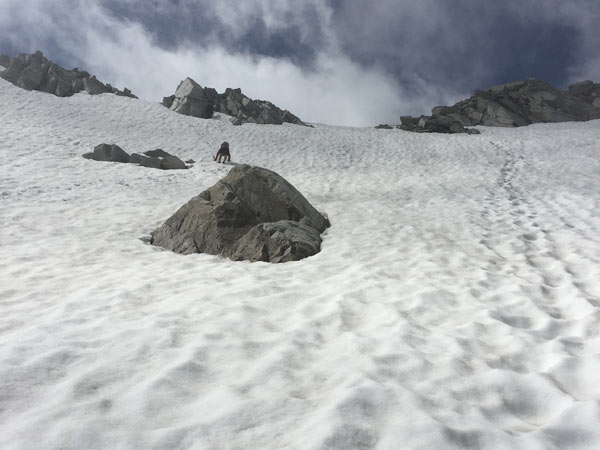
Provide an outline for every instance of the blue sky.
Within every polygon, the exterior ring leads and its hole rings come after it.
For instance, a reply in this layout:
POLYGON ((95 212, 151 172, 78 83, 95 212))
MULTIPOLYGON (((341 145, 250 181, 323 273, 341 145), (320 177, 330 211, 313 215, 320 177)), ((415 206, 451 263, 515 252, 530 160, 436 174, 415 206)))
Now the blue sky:
POLYGON ((0 53, 14 54, 40 49, 49 58, 68 68, 77 66, 118 87, 127 86, 140 97, 154 101, 173 93, 178 83, 188 75, 202 85, 218 88, 239 87, 250 97, 270 100, 308 121, 343 125, 366 126, 381 123, 399 123, 399 115, 428 113, 435 105, 449 104, 471 95, 473 90, 528 77, 537 77, 563 89, 572 82, 587 79, 600 81, 600 34, 594 30, 600 20, 600 3, 596 0, 512 0, 496 1, 474 0, 293 0, 254 0, 234 1, 212 0, 0 0, 0 53))

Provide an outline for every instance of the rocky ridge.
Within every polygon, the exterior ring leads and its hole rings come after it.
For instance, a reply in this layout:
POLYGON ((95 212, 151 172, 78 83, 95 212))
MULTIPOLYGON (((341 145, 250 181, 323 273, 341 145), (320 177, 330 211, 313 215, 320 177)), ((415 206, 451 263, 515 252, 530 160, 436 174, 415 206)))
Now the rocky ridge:
POLYGON ((565 91, 557 90, 546 82, 531 78, 530 79, 494 86, 488 89, 475 91, 474 95, 451 106, 440 106, 433 108, 431 116, 422 116, 418 118, 407 116, 401 117, 401 124, 398 128, 409 131, 424 132, 459 133, 472 133, 477 131, 465 127, 481 125, 485 126, 516 127, 537 123, 553 123, 569 121, 586 121, 600 118, 600 83, 585 81, 573 84, 565 91))
POLYGON ((244 123, 277 124, 288 123, 307 126, 304 122, 290 112, 279 108, 269 101, 251 99, 242 93, 241 89, 228 89, 220 95, 214 88, 202 87, 191 78, 187 78, 179 84, 174 95, 163 98, 163 105, 172 110, 181 114, 202 118, 212 118, 216 112, 233 116, 232 122, 237 125, 244 123))
POLYGON ((46 92, 61 97, 71 96, 83 90, 92 95, 108 93, 136 98, 127 87, 123 91, 101 82, 87 72, 76 68, 68 70, 47 59, 40 50, 32 54, 22 53, 13 58, 6 55, 0 55, 0 65, 7 68, 0 72, 0 77, 26 90, 36 90, 46 92))

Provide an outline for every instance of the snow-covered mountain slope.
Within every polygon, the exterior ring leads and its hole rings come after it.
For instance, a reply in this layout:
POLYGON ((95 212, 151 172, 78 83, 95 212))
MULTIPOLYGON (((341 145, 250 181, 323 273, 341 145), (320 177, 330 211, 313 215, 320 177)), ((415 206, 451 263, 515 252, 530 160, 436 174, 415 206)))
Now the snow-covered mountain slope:
POLYGON ((0 449, 524 449, 598 449, 600 433, 600 121, 533 126, 517 129, 482 128, 479 136, 413 134, 401 131, 330 127, 231 125, 228 120, 204 120, 178 115, 157 104, 113 95, 58 97, 22 90, 0 79, 0 449), (209 255, 180 256, 148 245, 143 239, 185 202, 224 176, 229 167, 212 163, 211 153, 226 139, 231 144, 233 160, 266 167, 286 177, 333 223, 325 234, 322 252, 301 262, 276 265, 233 261, 209 255), (188 171, 162 171, 126 164, 93 162, 80 156, 101 142, 116 143, 130 153, 159 148, 198 162, 188 171))

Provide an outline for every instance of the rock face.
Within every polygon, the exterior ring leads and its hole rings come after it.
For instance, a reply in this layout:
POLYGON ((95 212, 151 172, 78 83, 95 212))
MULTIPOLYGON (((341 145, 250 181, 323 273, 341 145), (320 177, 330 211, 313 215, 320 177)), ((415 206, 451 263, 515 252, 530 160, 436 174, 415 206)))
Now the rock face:
POLYGON ((433 108, 431 116, 422 116, 418 119, 410 117, 402 117, 400 128, 410 131, 458 133, 465 132, 473 132, 463 127, 480 125, 489 126, 514 127, 524 126, 535 123, 553 123, 569 121, 584 121, 600 118, 600 84, 589 81, 574 84, 566 91, 559 90, 542 81, 533 78, 501 85, 478 91, 470 98, 459 102, 452 106, 441 106, 433 108))
POLYGON ((471 126, 475 125, 517 127, 537 123, 575 121, 582 121, 600 118, 600 109, 567 92, 561 91, 540 80, 530 79, 497 86, 481 91, 476 91, 474 96, 449 107, 437 107, 432 110, 433 116, 441 114, 456 118, 464 125, 471 126))
POLYGON ((186 115, 202 118, 212 118, 215 112, 221 113, 233 116, 233 123, 237 125, 244 123, 276 124, 289 123, 307 126, 297 117, 286 110, 282 110, 270 102, 261 100, 253 100, 243 94, 240 89, 228 89, 222 94, 218 94, 214 88, 203 88, 191 78, 187 78, 178 85, 175 95, 163 98, 163 105, 174 111, 186 115))
POLYGON ((235 260, 279 262, 296 261, 320 252, 321 234, 330 225, 328 219, 318 212, 292 185, 279 175, 267 169, 245 165, 240 165, 233 168, 227 176, 189 201, 152 234, 151 243, 181 254, 206 253, 225 256, 235 260))
POLYGON ((492 87, 486 90, 476 91, 473 96, 452 106, 439 106, 432 109, 432 115, 418 118, 407 116, 401 118, 402 124, 398 127, 407 131, 453 133, 478 133, 478 131, 464 127, 481 125, 488 126, 515 127, 524 126, 535 123, 552 123, 570 121, 581 121, 600 119, 600 84, 586 81, 569 86, 568 91, 561 91, 540 80, 528 79, 492 87))
POLYGON ((20 54, 11 59, 3 54, 0 64, 8 68, 0 73, 1 77, 26 90, 37 90, 63 97, 71 96, 83 90, 91 94, 111 93, 136 98, 127 87, 122 91, 102 83, 88 73, 77 69, 67 70, 49 60, 43 56, 42 52, 38 51, 33 54, 20 54))
POLYGON ((121 148, 115 144, 108 144, 104 143, 95 147, 93 152, 84 154, 83 158, 99 161, 103 161, 127 163, 131 163, 147 167, 165 170, 169 170, 188 169, 189 167, 179 158, 161 149, 147 151, 142 154, 133 153, 131 156, 121 148))

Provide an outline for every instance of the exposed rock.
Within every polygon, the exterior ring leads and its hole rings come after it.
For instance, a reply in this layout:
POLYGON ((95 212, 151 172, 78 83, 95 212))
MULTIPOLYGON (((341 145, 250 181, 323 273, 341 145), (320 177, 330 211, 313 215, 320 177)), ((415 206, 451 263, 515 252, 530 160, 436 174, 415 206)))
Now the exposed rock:
POLYGON ((84 78, 83 81, 84 88, 87 93, 91 95, 96 95, 109 92, 109 88, 101 82, 97 80, 95 76, 93 76, 88 78, 84 78))
POLYGON ((214 106, 215 100, 218 95, 214 89, 212 91, 210 88, 204 89, 190 78, 186 78, 178 86, 173 99, 169 108, 178 113, 201 118, 212 118, 214 111, 214 106))
POLYGON ((4 54, 0 54, 0 66, 7 69, 10 63, 10 58, 9 56, 4 54))
POLYGON ((391 125, 387 124, 380 124, 375 127, 377 129, 393 129, 393 127, 391 125))
POLYGON ((419 118, 414 118, 407 116, 400 117, 402 123, 398 128, 408 131, 418 132, 451 133, 458 133, 479 134, 480 132, 475 129, 468 129, 463 126, 461 122, 454 118, 446 115, 438 114, 439 115, 427 116, 422 116, 419 118))
POLYGON ((161 163, 161 169, 166 170, 176 170, 187 169, 189 168, 179 157, 172 155, 159 158, 161 163))
POLYGON ((126 163, 130 162, 130 157, 125 151, 115 144, 107 144, 103 143, 95 147, 93 153, 87 153, 83 155, 84 158, 91 159, 98 161, 106 161, 126 163))
POLYGON ((467 133, 477 133, 479 131, 463 127, 480 125, 489 126, 514 127, 524 126, 534 123, 552 123, 570 121, 582 121, 600 118, 600 85, 587 80, 570 86, 568 92, 561 91, 540 80, 529 79, 500 85, 478 91, 470 98, 459 102, 452 106, 439 106, 432 109, 432 115, 415 118, 408 116, 401 117, 401 129, 420 132, 467 133))
POLYGON ((558 90, 543 81, 532 79, 510 83, 475 92, 475 95, 450 107, 438 107, 433 110, 433 115, 441 114, 456 118, 465 126, 477 125, 515 127, 537 123, 575 121, 582 121, 600 118, 600 110, 570 93, 558 90))
POLYGON ((400 118, 401 122, 401 126, 398 128, 404 129, 410 131, 414 131, 418 128, 419 118, 417 118, 410 116, 401 116, 400 118))
POLYGON ((595 83, 589 80, 579 82, 569 86, 568 89, 568 93, 587 103, 592 105, 597 108, 600 108, 600 83, 595 83))
POLYGON ((225 178, 189 201, 152 234, 151 243, 181 254, 200 253, 218 254, 240 260, 282 262, 296 260, 318 253, 320 247, 320 235, 329 225, 328 219, 318 212, 292 185, 279 175, 267 169, 245 165, 234 166, 225 178))
POLYGON ((234 260, 262 261, 275 263, 296 261, 320 252, 321 239, 319 231, 303 223, 287 220, 271 223, 263 223, 254 227, 234 244, 230 257, 234 260))
POLYGON ((274 124, 290 123, 307 126, 300 119, 287 110, 282 110, 270 102, 261 100, 253 100, 243 94, 241 90, 228 88, 223 94, 218 94, 216 90, 211 88, 203 88, 191 78, 187 78, 178 85, 175 95, 163 98, 163 105, 181 114, 202 118, 212 118, 215 112, 221 113, 233 116, 232 121, 236 126, 245 123, 274 124))
POLYGON ((163 98, 162 104, 168 108, 172 108, 171 107, 176 97, 174 96, 176 95, 170 95, 172 96, 164 97, 163 98))
POLYGON ((6 57, 0 62, 8 68, 0 73, 1 77, 26 90, 37 90, 53 94, 62 97, 70 96, 85 89, 90 94, 110 93, 137 98, 126 88, 122 91, 102 83, 85 71, 80 71, 76 68, 67 70, 49 60, 43 56, 42 52, 38 51, 32 54, 20 54, 13 58, 6 57))
POLYGON ((187 169, 189 168, 181 159, 174 155, 172 155, 165 151, 161 149, 157 149, 144 152, 145 156, 158 160, 160 164, 160 169, 167 170, 174 170, 187 169))

